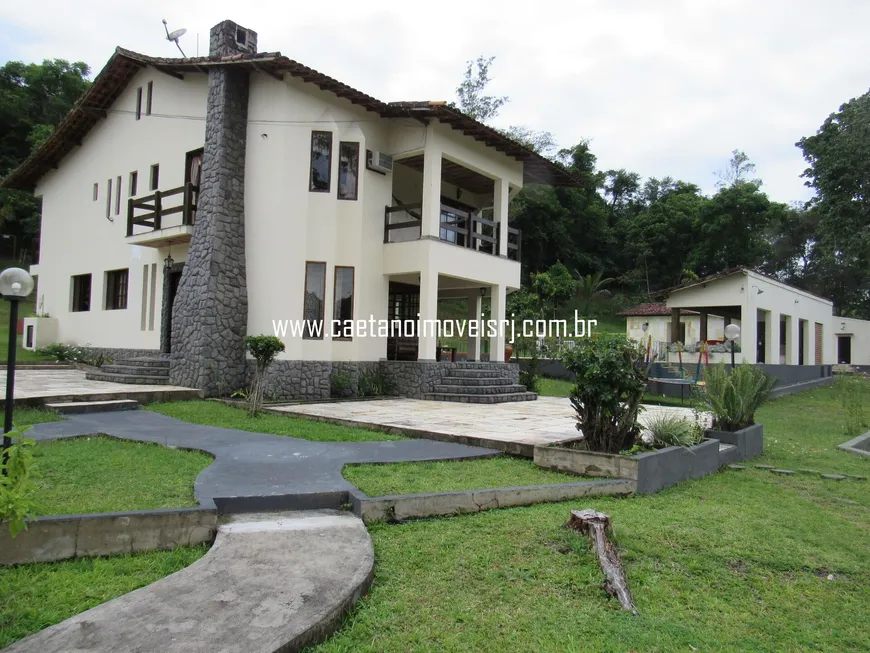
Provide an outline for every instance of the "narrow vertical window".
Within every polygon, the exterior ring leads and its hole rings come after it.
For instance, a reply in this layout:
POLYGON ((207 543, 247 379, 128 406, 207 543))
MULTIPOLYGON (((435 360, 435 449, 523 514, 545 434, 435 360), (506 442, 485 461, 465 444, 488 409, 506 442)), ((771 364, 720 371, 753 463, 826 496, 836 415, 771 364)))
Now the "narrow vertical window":
POLYGON ((333 323, 333 334, 336 339, 348 340, 352 338, 353 311, 354 305, 354 267, 336 266, 335 271, 333 323))
POLYGON ((129 197, 135 197, 138 191, 138 171, 131 171, 129 179, 129 197))
POLYGON ((146 115, 150 116, 152 112, 153 81, 149 81, 147 85, 146 91, 145 114, 146 115))
POLYGON ((358 196, 358 179, 360 144, 357 142, 340 142, 339 155, 338 199, 349 200, 357 200, 358 196))
POLYGON ((304 322, 303 331, 303 339, 323 339, 324 304, 326 273, 326 264, 322 262, 306 262, 305 287, 303 317, 304 322))
POLYGON ((98 200, 99 192, 99 188, 98 183, 94 183, 93 185, 93 189, 92 193, 93 197, 93 201, 97 201, 98 200))
POLYGON ((112 188, 113 181, 110 177, 107 181, 106 202, 106 218, 111 219, 112 188))
POLYGON ((157 190, 159 185, 159 164, 152 164, 150 171, 150 190, 157 190))
POLYGON ((118 176, 116 179, 115 207, 115 214, 116 216, 120 214, 121 198, 121 193, 122 177, 118 176))
POLYGON ((332 132, 312 131, 311 152, 310 192, 329 192, 330 188, 332 142, 332 132))
POLYGON ((148 264, 143 264, 143 275, 141 299, 140 331, 145 331, 146 329, 148 290, 148 272, 149 268, 148 264))
POLYGON ((105 310, 119 310, 127 308, 128 285, 129 269, 120 269, 106 272, 105 289, 106 287, 105 304, 105 310))
POLYGON ((136 105, 135 116, 136 120, 140 120, 142 113, 142 101, 143 91, 142 87, 137 87, 136 105))
POLYGON ((71 312, 82 312, 90 310, 91 280, 91 274, 84 274, 82 275, 76 275, 71 278, 72 291, 71 304, 71 312))

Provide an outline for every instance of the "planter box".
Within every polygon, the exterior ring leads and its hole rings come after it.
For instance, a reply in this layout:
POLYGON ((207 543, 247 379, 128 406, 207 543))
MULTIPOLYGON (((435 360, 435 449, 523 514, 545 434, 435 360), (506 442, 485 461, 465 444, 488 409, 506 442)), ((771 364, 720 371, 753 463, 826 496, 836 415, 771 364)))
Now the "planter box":
POLYGON ((737 448, 736 460, 746 460, 757 456, 763 453, 763 424, 756 424, 735 432, 722 431, 711 429, 706 431, 707 438, 719 440, 721 443, 733 445, 737 448))
POLYGON ((574 441, 570 440, 550 446, 536 446, 534 450, 534 463, 540 467, 587 476, 626 478, 637 481, 637 494, 650 494, 688 479, 703 477, 719 469, 719 441, 707 439, 690 448, 670 447, 651 452, 630 456, 592 452, 559 446, 574 441))

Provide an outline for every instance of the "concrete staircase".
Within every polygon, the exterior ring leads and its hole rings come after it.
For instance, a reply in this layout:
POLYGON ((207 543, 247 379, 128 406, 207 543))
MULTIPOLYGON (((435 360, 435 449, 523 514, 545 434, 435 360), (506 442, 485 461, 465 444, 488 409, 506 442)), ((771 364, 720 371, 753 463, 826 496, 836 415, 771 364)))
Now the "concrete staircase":
POLYGON ((449 369, 446 377, 442 378, 440 383, 433 387, 433 392, 423 396, 426 400, 489 404, 536 400, 538 395, 532 392, 528 392, 525 386, 513 383, 512 379, 502 377, 500 371, 493 369, 486 363, 465 363, 461 367, 449 369))
POLYGON ((143 385, 169 385, 169 359, 143 357, 142 358, 120 359, 115 361, 111 364, 104 365, 96 371, 90 371, 86 373, 86 378, 92 380, 143 385))

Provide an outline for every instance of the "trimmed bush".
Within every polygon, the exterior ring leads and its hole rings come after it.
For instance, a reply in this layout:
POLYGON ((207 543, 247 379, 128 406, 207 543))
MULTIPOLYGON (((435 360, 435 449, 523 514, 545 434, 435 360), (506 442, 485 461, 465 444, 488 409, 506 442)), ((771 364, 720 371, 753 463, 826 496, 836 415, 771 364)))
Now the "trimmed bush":
POLYGON ((766 374, 760 367, 744 363, 729 371, 723 363, 706 367, 704 375, 705 384, 701 393, 701 398, 713 413, 716 429, 734 432, 753 425, 756 411, 767 399, 777 379, 766 374))

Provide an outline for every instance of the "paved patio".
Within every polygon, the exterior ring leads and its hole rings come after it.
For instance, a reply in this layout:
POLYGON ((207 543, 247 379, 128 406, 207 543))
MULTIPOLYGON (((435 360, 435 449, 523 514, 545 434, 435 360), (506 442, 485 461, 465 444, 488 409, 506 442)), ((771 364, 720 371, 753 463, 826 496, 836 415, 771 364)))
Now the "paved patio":
MULTIPOLYGON (((575 413, 566 397, 540 397, 537 401, 496 404, 468 404, 407 399, 301 404, 272 407, 272 410, 332 421, 376 428, 383 427, 420 436, 494 447, 528 456, 534 446, 578 436, 575 426, 575 413)), ((692 418, 692 409, 684 407, 646 406, 640 417, 641 424, 654 413, 669 412, 692 418)))
MULTIPOLYGON (((148 385, 126 384, 91 380, 85 379, 85 371, 76 369, 54 368, 45 369, 16 369, 14 395, 15 401, 22 400, 28 403, 54 401, 114 399, 129 398, 154 401, 174 397, 178 399, 189 399, 199 395, 196 389, 167 385, 148 385)), ((3 369, 0 373, 0 398, 5 397, 6 373, 3 369)))

